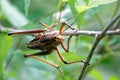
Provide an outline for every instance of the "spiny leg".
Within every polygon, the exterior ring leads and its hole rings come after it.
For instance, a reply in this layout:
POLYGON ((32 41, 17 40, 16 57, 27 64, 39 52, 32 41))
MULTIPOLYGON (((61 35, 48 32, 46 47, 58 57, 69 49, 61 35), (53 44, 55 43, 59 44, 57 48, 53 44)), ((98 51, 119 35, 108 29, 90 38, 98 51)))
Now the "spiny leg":
POLYGON ((73 37, 71 36, 70 36, 67 41, 67 49, 62 41, 61 45, 62 47, 66 52, 70 52, 69 51, 70 39, 73 37))
POLYGON ((85 64, 86 64, 86 62, 82 60, 78 60, 70 62, 67 62, 64 58, 60 53, 57 47, 56 50, 58 54, 58 55, 60 58, 64 63, 65 64, 71 64, 75 63, 82 62, 85 64))
POLYGON ((25 53, 24 57, 29 57, 43 62, 44 63, 48 64, 54 67, 59 70, 62 76, 64 76, 62 69, 57 65, 47 61, 41 58, 35 56, 42 55, 47 55, 51 53, 47 53, 50 51, 46 51, 44 52, 40 52, 32 54, 27 55, 29 54, 26 55, 25 53))

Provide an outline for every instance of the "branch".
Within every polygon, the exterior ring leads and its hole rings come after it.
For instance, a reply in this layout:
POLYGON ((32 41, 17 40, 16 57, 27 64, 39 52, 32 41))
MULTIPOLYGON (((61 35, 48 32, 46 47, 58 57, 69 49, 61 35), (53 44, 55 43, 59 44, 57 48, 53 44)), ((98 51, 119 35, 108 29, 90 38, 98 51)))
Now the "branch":
MULTIPOLYGON (((66 31, 62 34, 66 36, 72 35, 75 36, 80 35, 84 35, 93 36, 100 35, 102 31, 89 31, 85 30, 81 30, 79 31, 75 31, 77 32, 71 31, 66 31)), ((105 35, 119 35, 120 33, 120 29, 115 29, 117 30, 111 30, 106 32, 105 35)))
POLYGON ((86 64, 84 64, 83 68, 81 74, 80 72, 79 80, 81 80, 84 75, 85 72, 92 57, 95 50, 95 49, 102 38, 104 38, 105 35, 107 31, 110 27, 112 27, 113 24, 120 18, 120 14, 112 21, 111 22, 98 36, 97 34, 92 47, 86 60, 86 64))
MULTIPOLYGON (((120 33, 120 29, 119 29, 108 31, 109 28, 113 26, 112 25, 120 18, 120 15, 116 17, 103 31, 89 31, 85 30, 71 31, 67 31, 63 32, 63 34, 61 35, 67 36, 74 35, 72 36, 82 35, 95 36, 96 38, 95 39, 92 47, 86 60, 86 64, 84 64, 82 71, 79 77, 79 80, 81 80, 84 74, 89 63, 91 59, 95 49, 98 44, 102 38, 106 35, 119 35, 120 33)), ((10 28, 6 28, 0 25, 0 31, 5 32, 6 30, 10 32, 23 31, 25 30, 18 30, 10 28)), ((58 33, 60 32, 58 31, 57 31, 58 33)))
MULTIPOLYGON (((62 35, 67 36, 74 35, 72 36, 82 35, 86 35, 91 36, 100 35, 101 33, 101 31, 93 31, 83 30, 80 30, 76 31, 66 31, 63 33, 62 34, 62 35)), ((7 32, 12 32, 23 31, 25 30, 19 30, 10 28, 6 28, 0 25, 0 31, 4 32, 9 31, 7 32)), ((105 35, 119 35, 120 33, 120 29, 115 29, 117 30, 111 30, 106 32, 105 35)), ((57 32, 59 32, 58 30, 57 32)))

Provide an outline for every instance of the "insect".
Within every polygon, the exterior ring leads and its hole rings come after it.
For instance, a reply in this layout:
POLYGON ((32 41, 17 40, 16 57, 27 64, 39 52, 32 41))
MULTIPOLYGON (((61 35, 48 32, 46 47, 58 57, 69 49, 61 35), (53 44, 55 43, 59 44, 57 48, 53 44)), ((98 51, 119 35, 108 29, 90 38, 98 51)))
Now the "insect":
POLYGON ((38 57, 35 56, 42 56, 51 54, 53 50, 54 52, 54 49, 57 53, 62 62, 66 64, 71 64, 79 62, 81 62, 85 63, 86 62, 82 60, 78 60, 71 62, 66 61, 58 49, 58 45, 61 45, 63 49, 67 52, 69 52, 70 38, 71 40, 72 36, 69 37, 67 41, 67 47, 65 47, 64 42, 64 36, 62 34, 66 29, 63 28, 66 26, 68 26, 66 27, 72 29, 70 30, 74 30, 76 29, 70 26, 70 25, 65 22, 62 22, 60 27, 59 32, 55 30, 52 29, 54 28, 47 25, 46 24, 41 22, 40 24, 46 28, 44 29, 33 30, 14 32, 9 32, 8 35, 19 34, 34 34, 34 39, 30 41, 27 45, 28 48, 38 50, 42 50, 42 52, 39 52, 31 54, 25 54, 24 57, 28 57, 36 59, 52 66, 58 69, 62 74, 62 71, 58 65, 52 63, 38 57))
POLYGON ((67 52, 69 52, 69 50, 70 40, 72 36, 69 37, 67 41, 67 46, 66 48, 63 42, 64 42, 64 36, 62 36, 63 30, 63 28, 66 24, 70 29, 74 30, 74 28, 73 28, 66 23, 65 22, 63 23, 62 24, 60 28, 60 31, 59 32, 55 30, 54 30, 50 27, 43 23, 39 23, 42 25, 46 27, 46 29, 42 30, 43 29, 33 30, 24 31, 16 32, 9 32, 8 35, 19 34, 35 34, 34 37, 34 39, 30 41, 27 45, 28 48, 33 49, 39 50, 43 50, 43 52, 39 52, 32 54, 25 54, 24 57, 29 57, 39 60, 52 66, 60 70, 61 74, 62 72, 59 66, 55 64, 49 62, 40 58, 34 56, 39 56, 48 55, 52 53, 52 51, 56 50, 57 53, 60 59, 66 64, 71 64, 79 62, 81 62, 86 63, 82 60, 79 60, 71 62, 67 62, 64 58, 60 53, 60 52, 57 47, 61 44, 62 48, 67 52))

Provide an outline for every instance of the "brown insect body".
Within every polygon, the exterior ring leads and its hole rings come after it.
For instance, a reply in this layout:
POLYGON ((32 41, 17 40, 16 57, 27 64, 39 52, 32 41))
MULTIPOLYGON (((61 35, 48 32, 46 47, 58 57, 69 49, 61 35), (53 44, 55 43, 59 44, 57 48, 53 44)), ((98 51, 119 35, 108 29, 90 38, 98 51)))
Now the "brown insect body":
POLYGON ((64 39, 65 38, 61 35, 59 35, 57 31, 49 30, 51 31, 46 31, 42 33, 35 34, 35 38, 27 44, 27 47, 31 49, 34 49, 48 51, 53 51, 60 43, 61 45, 61 43, 64 39))
MULTIPOLYGON (((50 27, 44 23, 39 23, 45 27, 47 28, 43 30, 42 29, 36 30, 21 31, 17 32, 9 32, 8 35, 17 34, 35 34, 34 39, 27 44, 27 47, 31 49, 42 50, 42 52, 37 52, 33 54, 25 54, 24 57, 28 57, 36 59, 52 66, 58 69, 61 73, 62 74, 63 74, 62 71, 58 65, 52 63, 38 57, 35 56, 38 56, 47 55, 51 53, 53 52, 51 51, 55 50, 57 53, 60 59, 66 64, 71 64, 79 62, 82 62, 86 64, 86 62, 82 60, 71 61, 71 62, 66 61, 60 52, 57 47, 60 43, 62 47, 66 52, 69 52, 69 48, 70 40, 72 37, 72 36, 69 37, 67 41, 67 46, 66 48, 63 42, 64 42, 64 37, 62 35, 63 31, 64 32, 63 28, 66 26, 72 30, 76 30, 75 29, 71 27, 71 26, 64 22, 63 22, 60 27, 60 28, 59 32, 56 31, 51 28, 53 27, 50 27)), ((67 29, 66 27, 65 31, 67 29)))

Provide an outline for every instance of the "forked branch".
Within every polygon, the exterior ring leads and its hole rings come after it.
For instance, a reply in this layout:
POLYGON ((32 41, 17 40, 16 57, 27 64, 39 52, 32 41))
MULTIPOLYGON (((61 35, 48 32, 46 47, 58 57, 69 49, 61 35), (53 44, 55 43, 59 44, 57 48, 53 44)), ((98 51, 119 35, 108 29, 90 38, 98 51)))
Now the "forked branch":
POLYGON ((83 68, 81 74, 80 72, 79 80, 81 80, 84 75, 85 72, 88 66, 89 65, 86 65, 89 64, 90 61, 96 48, 98 44, 101 40, 103 38, 104 38, 105 35, 109 28, 113 26, 112 25, 120 18, 120 13, 116 18, 112 20, 110 24, 98 35, 99 34, 96 34, 96 38, 95 39, 92 47, 86 60, 86 61, 87 64, 86 64, 84 64, 83 68))

